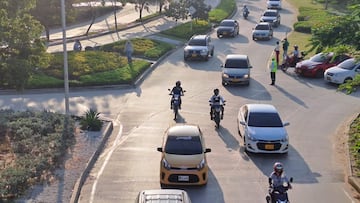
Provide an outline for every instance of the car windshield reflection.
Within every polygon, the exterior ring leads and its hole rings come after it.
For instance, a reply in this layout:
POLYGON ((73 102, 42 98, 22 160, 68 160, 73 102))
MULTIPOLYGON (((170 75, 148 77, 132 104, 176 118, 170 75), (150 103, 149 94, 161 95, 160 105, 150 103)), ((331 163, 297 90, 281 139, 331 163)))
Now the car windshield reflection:
POLYGON ((167 140, 165 148, 165 152, 169 154, 184 155, 191 155, 202 154, 203 152, 202 143, 201 145, 200 137, 196 136, 169 136, 167 140))
POLYGON ((251 113, 249 116, 248 126, 257 127, 283 127, 283 126, 282 122, 278 114, 274 113, 251 113))

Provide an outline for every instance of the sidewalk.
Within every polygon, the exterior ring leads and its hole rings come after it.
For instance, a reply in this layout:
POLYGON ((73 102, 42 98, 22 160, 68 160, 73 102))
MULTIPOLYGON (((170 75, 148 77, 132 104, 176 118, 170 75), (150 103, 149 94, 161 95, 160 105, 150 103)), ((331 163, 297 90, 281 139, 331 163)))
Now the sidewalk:
MULTIPOLYGON (((146 37, 171 28, 181 23, 189 21, 190 19, 182 21, 182 20, 175 22, 173 19, 162 16, 161 17, 144 22, 136 22, 139 17, 139 12, 136 11, 134 4, 127 3, 121 10, 117 12, 117 17, 118 27, 122 27, 117 33, 111 30, 115 25, 113 13, 104 16, 97 19, 90 29, 90 33, 97 33, 89 36, 84 36, 89 25, 90 21, 70 26, 66 28, 67 46, 66 45, 68 51, 73 50, 73 43, 75 38, 80 39, 83 49, 87 46, 97 46, 112 43, 121 40, 140 37, 146 37)), ((56 52, 63 52, 62 37, 62 28, 58 28, 50 31, 50 41, 47 51, 51 53, 56 52)), ((144 9, 142 16, 143 17, 156 13, 159 9, 158 5, 150 5, 149 12, 144 9)), ((222 1, 220 0, 205 0, 206 4, 214 8, 222 1)), ((173 41, 169 42, 178 44, 181 42, 173 41)))

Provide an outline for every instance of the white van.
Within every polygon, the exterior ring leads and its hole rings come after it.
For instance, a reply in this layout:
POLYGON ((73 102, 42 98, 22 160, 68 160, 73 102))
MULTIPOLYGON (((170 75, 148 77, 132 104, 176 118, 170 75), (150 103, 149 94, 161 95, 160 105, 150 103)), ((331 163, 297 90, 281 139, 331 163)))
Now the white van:
POLYGON ((151 190, 144 190, 140 192, 139 193, 137 198, 136 203, 164 203, 162 202, 171 203, 191 203, 190 197, 189 196, 185 190, 177 189, 155 189, 151 190))

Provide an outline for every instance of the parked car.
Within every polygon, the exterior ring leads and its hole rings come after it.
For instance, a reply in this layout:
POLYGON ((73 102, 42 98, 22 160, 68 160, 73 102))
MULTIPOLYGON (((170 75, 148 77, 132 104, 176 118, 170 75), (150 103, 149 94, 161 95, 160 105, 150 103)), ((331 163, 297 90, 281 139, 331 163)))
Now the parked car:
POLYGON ((350 58, 351 57, 345 54, 341 54, 334 57, 334 53, 332 52, 328 52, 330 53, 319 53, 313 56, 307 60, 304 60, 296 64, 295 71, 298 75, 312 77, 319 77, 317 78, 323 77, 325 70, 329 68, 337 65, 345 60, 350 58))
POLYGON ((144 190, 140 192, 139 193, 136 200, 136 203, 156 203, 171 202, 178 203, 176 202, 187 203, 191 203, 191 200, 188 194, 185 190, 179 189, 154 189, 150 190, 144 190))
POLYGON ((252 67, 250 63, 249 57, 247 55, 231 54, 230 54, 226 56, 226 57, 224 65, 221 65, 222 69, 222 83, 223 85, 234 84, 244 84, 249 85, 250 81, 250 70, 252 67))
POLYGON ((184 124, 178 124, 168 128, 164 136, 162 147, 158 147, 157 150, 162 153, 160 164, 160 183, 162 187, 168 185, 203 185, 207 184, 208 178, 208 167, 206 157, 206 153, 211 152, 211 148, 206 148, 203 134, 198 125, 184 124))
POLYGON ((214 46, 209 35, 194 35, 187 43, 184 49, 184 59, 185 61, 189 59, 202 59, 207 61, 209 57, 214 55, 214 46))
POLYGON ((253 27, 252 36, 253 40, 264 39, 270 40, 273 36, 273 29, 270 23, 266 22, 261 22, 257 24, 256 25, 254 29, 253 27))
POLYGON ((281 0, 268 0, 267 3, 267 8, 270 9, 282 9, 281 2, 281 0))
POLYGON ((280 24, 281 19, 279 11, 275 9, 267 9, 269 10, 265 10, 260 19, 260 22, 266 22, 270 23, 273 27, 278 27, 280 24))
POLYGON ((354 58, 350 58, 337 65, 326 70, 324 74, 324 80, 331 83, 340 84, 353 80, 356 76, 356 75, 360 74, 360 62, 355 60, 354 58))
POLYGON ((289 148, 289 140, 287 132, 285 126, 289 125, 288 121, 283 123, 277 110, 273 105, 267 104, 246 104, 241 106, 239 111, 237 120, 238 128, 239 135, 242 136, 244 143, 245 151, 256 153, 287 153, 289 148))
POLYGON ((239 25, 237 21, 232 19, 225 19, 221 21, 218 28, 217 29, 217 37, 220 38, 227 36, 234 37, 238 35, 239 35, 239 25))

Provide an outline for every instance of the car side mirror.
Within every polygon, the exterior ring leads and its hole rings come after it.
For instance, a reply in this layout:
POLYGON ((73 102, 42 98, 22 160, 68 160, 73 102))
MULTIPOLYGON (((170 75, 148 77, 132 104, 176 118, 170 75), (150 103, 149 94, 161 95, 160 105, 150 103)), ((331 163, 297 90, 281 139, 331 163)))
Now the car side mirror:
POLYGON ((288 122, 284 122, 283 124, 284 128, 285 126, 289 126, 291 124, 288 122))
POLYGON ((249 68, 254 68, 251 66, 249 66, 249 68))
POLYGON ((206 148, 205 151, 205 153, 211 152, 211 149, 210 148, 206 148))
POLYGON ((163 152, 162 147, 158 147, 157 150, 157 151, 162 152, 163 152))
POLYGON ((246 125, 247 124, 243 121, 240 121, 241 126, 242 125, 246 125))
POLYGON ((290 177, 289 182, 293 183, 291 182, 293 182, 293 177, 290 177))
POLYGON ((222 68, 224 68, 224 65, 222 64, 219 66, 222 68))

